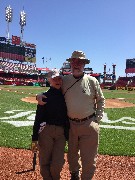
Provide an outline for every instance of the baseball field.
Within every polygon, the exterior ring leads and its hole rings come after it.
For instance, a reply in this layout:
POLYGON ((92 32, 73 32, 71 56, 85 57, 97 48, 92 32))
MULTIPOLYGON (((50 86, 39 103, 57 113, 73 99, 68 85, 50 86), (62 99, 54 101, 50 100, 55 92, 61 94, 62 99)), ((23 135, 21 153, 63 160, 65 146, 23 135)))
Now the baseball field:
MULTIPOLYGON (((44 87, 24 86, 5 86, 1 85, 0 88, 0 152, 3 157, 0 166, 3 166, 0 171, 0 174, 3 178, 3 180, 12 179, 17 179, 15 178, 25 179, 28 175, 29 179, 41 179, 39 171, 39 165, 36 174, 25 174, 18 176, 15 172, 17 167, 20 171, 26 168, 26 160, 29 168, 31 160, 26 158, 32 158, 32 155, 30 151, 31 142, 32 128, 34 121, 37 102, 35 99, 36 94, 46 91, 48 88, 44 87), (18 167, 19 161, 23 162, 19 168, 18 167), (15 158, 16 162, 12 163, 14 162, 11 160, 15 158), (6 170, 9 169, 10 171, 6 170)), ((125 177, 127 180, 129 176, 131 180, 135 171, 135 166, 134 162, 135 158, 135 91, 119 90, 103 90, 104 95, 106 99, 105 111, 104 116, 100 123, 100 137, 98 155, 99 153, 98 161, 97 165, 98 165, 97 171, 98 171, 95 175, 95 180, 100 179, 109 179, 109 177, 113 177, 112 179, 125 177), (120 173, 114 172, 114 168, 118 170, 120 173), (125 172, 124 176, 122 174, 125 172), (118 160, 115 159, 118 157, 118 160)), ((65 172, 68 172, 64 180, 69 179, 70 175, 67 169, 68 164, 65 164, 65 170, 62 171, 65 177, 65 172)), ((65 151, 67 151, 69 147, 65 147, 65 151)))

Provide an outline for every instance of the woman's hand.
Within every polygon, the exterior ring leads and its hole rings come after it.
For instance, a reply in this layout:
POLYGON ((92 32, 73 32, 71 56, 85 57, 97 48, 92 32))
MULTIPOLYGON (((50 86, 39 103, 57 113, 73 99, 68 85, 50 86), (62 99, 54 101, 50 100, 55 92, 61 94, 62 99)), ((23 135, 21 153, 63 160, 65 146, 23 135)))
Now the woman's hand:
POLYGON ((31 146, 31 150, 33 153, 38 151, 38 141, 32 141, 31 146))

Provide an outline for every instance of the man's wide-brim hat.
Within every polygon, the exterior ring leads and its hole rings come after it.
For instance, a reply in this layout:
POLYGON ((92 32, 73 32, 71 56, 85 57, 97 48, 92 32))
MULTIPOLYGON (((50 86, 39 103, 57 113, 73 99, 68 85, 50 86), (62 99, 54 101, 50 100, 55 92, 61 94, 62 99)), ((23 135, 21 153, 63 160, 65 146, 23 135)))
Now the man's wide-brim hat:
POLYGON ((68 62, 72 62, 73 59, 78 59, 82 61, 86 64, 89 64, 90 62, 90 60, 86 58, 84 53, 81 51, 74 51, 72 54, 71 58, 68 58, 67 60, 68 62))

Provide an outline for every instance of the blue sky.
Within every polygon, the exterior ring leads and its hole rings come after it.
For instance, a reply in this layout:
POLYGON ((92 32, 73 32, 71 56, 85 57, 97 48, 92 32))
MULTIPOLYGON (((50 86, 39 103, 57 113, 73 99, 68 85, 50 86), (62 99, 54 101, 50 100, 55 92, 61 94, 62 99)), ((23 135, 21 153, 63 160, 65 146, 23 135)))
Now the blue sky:
POLYGON ((112 64, 116 64, 116 76, 125 76, 126 60, 128 58, 135 58, 135 0, 0 0, 0 36, 6 36, 7 24, 5 20, 5 7, 10 5, 13 9, 13 20, 10 24, 10 36, 15 35, 20 37, 20 24, 19 26, 20 11, 24 10, 27 14, 26 25, 24 28, 24 41, 36 44, 37 47, 36 60, 37 67, 60 68, 65 60, 70 57, 74 50, 81 50, 85 52, 87 58, 91 59, 91 63, 85 67, 92 67, 95 73, 103 73, 103 65, 107 63, 107 71, 112 72, 112 64), (48 61, 43 64, 42 57, 44 57, 48 61), (51 56, 51 61, 48 60, 51 56))

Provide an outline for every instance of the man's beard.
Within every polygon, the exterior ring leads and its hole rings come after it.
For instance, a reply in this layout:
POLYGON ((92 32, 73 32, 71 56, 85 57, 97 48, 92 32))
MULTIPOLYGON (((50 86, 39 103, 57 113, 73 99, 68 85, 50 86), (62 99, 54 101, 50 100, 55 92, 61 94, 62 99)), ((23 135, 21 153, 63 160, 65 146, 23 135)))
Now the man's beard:
POLYGON ((73 75, 82 75, 83 73, 83 71, 81 69, 77 68, 75 70, 75 67, 72 71, 73 75))

